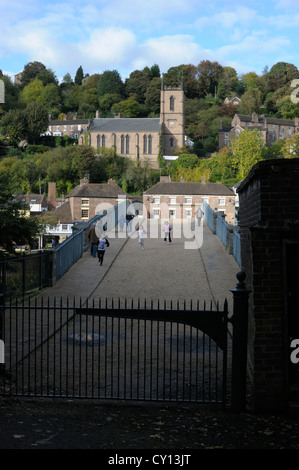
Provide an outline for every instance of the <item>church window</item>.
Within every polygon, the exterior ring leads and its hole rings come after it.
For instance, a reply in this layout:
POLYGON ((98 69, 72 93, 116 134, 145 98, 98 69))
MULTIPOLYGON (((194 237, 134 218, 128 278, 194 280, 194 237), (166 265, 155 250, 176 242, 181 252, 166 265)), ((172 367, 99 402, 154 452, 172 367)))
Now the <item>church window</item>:
POLYGON ((101 146, 101 140, 99 134, 97 137, 97 148, 101 146))
POLYGON ((174 111, 174 98, 172 95, 170 98, 170 111, 174 111))
POLYGON ((148 154, 152 154, 152 137, 151 134, 148 138, 148 154))
POLYGON ((130 139, 128 135, 126 137, 126 154, 129 154, 129 145, 130 141, 129 143, 130 139))
POLYGON ((124 137, 122 134, 121 139, 121 154, 122 154, 126 153, 124 151, 124 137))
POLYGON ((143 153, 146 154, 147 154, 147 137, 145 134, 143 137, 143 153))
POLYGON ((105 135, 102 135, 102 147, 105 147, 105 135))
POLYGON ((174 139, 172 138, 170 138, 170 147, 173 147, 174 145, 174 139))

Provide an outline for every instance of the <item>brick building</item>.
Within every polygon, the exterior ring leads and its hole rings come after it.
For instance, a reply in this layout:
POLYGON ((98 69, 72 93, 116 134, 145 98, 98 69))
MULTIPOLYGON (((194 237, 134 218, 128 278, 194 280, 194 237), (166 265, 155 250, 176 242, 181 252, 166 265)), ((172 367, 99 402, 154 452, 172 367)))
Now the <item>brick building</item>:
POLYGON ((260 162, 254 166, 248 176, 237 189, 239 196, 239 217, 240 223, 242 268, 246 274, 246 287, 251 290, 249 310, 248 361, 249 384, 252 397, 252 403, 255 408, 286 408, 295 398, 299 403, 299 373, 298 364, 293 364, 290 359, 291 350, 290 345, 292 339, 299 338, 299 288, 298 277, 299 255, 299 159, 280 159, 260 162))
POLYGON ((226 221, 233 226, 235 222, 235 193, 220 183, 213 183, 197 182, 189 183, 182 180, 179 182, 171 182, 170 177, 161 177, 159 182, 148 190, 143 193, 143 203, 146 210, 148 218, 161 219, 184 219, 193 218, 197 210, 202 208, 204 199, 213 210, 226 214, 226 221))
POLYGON ((90 120, 86 119, 77 119, 75 115, 73 119, 53 120, 49 120, 48 128, 46 132, 46 135, 54 136, 59 137, 68 136, 72 138, 78 139, 79 135, 82 130, 86 129, 90 122, 90 120))
POLYGON ((115 181, 111 179, 106 183, 97 184, 95 183, 89 183, 88 179, 82 178, 78 186, 66 196, 65 203, 69 204, 73 222, 87 221, 94 217, 99 210, 107 210, 113 206, 127 198, 129 196, 117 185, 115 181))
POLYGON ((230 127, 225 127, 220 126, 219 133, 219 149, 232 144, 233 139, 239 135, 244 129, 260 129, 264 143, 264 144, 269 147, 279 140, 288 138, 299 133, 299 117, 292 120, 268 117, 256 113, 252 113, 252 115, 235 114, 230 127))

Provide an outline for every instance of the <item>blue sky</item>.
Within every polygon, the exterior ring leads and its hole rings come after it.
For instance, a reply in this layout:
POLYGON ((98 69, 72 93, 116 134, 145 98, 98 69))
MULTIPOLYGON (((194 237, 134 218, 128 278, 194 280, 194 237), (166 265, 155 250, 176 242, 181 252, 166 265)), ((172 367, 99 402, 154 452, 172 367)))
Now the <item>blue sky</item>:
POLYGON ((118 70, 124 80, 135 70, 158 64, 162 74, 171 67, 183 64, 198 65, 201 60, 218 61, 221 65, 234 67, 239 75, 252 71, 260 75, 266 66, 270 68, 279 61, 289 62, 299 67, 299 0, 232 0, 226 3, 221 0, 92 0, 45 0, 0 0, 0 68, 5 74, 13 75, 23 70, 24 65, 31 61, 39 61, 52 69, 60 80, 68 72, 74 78, 77 68, 81 65, 85 74, 101 73, 106 70, 118 70))

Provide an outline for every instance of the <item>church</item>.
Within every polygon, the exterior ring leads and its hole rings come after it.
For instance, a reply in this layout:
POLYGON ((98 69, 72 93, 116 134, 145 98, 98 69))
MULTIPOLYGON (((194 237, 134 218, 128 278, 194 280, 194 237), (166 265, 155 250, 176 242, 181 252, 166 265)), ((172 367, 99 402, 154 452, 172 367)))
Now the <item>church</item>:
POLYGON ((183 86, 177 87, 167 87, 162 83, 161 89, 160 108, 160 118, 121 118, 121 116, 117 116, 113 118, 100 118, 97 112, 96 118, 92 119, 87 127, 81 130, 78 140, 78 145, 89 145, 95 148, 104 147, 112 149, 114 148, 117 155, 125 157, 142 162, 149 162, 152 168, 159 168, 158 157, 160 155, 165 159, 171 160, 174 152, 177 147, 181 147, 185 144, 184 95, 183 86))

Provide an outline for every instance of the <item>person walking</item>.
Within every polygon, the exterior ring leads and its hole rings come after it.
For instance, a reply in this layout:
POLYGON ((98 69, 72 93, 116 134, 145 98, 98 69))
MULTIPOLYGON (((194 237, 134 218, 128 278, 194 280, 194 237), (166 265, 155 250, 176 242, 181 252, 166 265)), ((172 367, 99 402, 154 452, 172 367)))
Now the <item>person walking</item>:
POLYGON ((168 221, 166 221, 163 226, 162 230, 164 233, 164 243, 166 243, 167 237, 168 239, 171 244, 171 232, 172 228, 171 225, 169 225, 168 221))
POLYGON ((96 234, 96 224, 94 223, 89 231, 88 235, 88 239, 90 243, 90 253, 92 257, 96 257, 97 247, 98 242, 99 238, 98 237, 96 234))
POLYGON ((120 231, 123 232, 125 222, 125 218, 124 215, 121 215, 119 219, 120 231))
POLYGON ((105 253, 106 247, 109 247, 110 245, 109 241, 108 240, 105 235, 106 234, 102 234, 98 242, 98 251, 97 249, 98 255, 98 259, 101 266, 103 263, 103 261, 105 253))
POLYGON ((141 247, 143 251, 145 249, 144 244, 144 240, 146 233, 147 232, 143 229, 142 225, 139 225, 139 226, 137 231, 139 244, 141 247))

